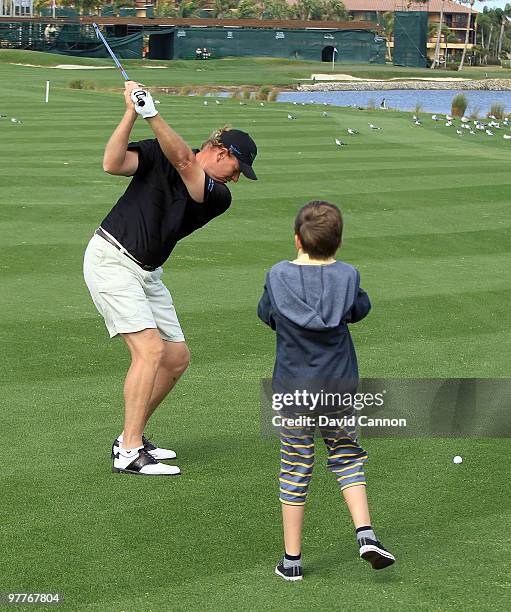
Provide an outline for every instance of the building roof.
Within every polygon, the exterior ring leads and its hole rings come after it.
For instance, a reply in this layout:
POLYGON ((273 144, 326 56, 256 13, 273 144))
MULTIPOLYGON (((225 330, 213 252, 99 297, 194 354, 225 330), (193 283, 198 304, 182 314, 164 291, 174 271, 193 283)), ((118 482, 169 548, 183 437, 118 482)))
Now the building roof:
MULTIPOLYGON (((443 5, 443 9, 445 13, 467 13, 471 11, 469 5, 462 5, 452 0, 430 0, 424 3, 412 1, 408 7, 408 0, 341 0, 348 11, 381 12, 390 12, 402 10, 427 10, 428 12, 439 13, 443 5)), ((477 12, 474 8, 472 12, 477 12)))

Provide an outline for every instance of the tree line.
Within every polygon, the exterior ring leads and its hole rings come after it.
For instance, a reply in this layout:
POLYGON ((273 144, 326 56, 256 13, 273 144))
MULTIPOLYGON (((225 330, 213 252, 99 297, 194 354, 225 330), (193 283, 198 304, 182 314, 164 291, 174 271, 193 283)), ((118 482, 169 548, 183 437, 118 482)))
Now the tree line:
MULTIPOLYGON (((213 0, 183 0, 179 1, 169 0, 155 0, 154 15, 164 17, 202 17, 206 8, 208 16, 224 19, 257 19, 280 20, 294 19, 305 21, 309 20, 348 21, 351 17, 341 0, 298 0, 296 4, 292 6, 288 5, 286 0, 213 0)), ((115 0, 111 3, 99 2, 95 0, 57 0, 57 7, 73 8, 80 14, 99 14, 106 4, 113 6, 117 9, 135 7, 135 0, 115 0)), ((36 9, 51 8, 51 0, 36 0, 34 4, 36 9)))
POLYGON ((511 4, 507 3, 504 9, 484 7, 483 11, 477 15, 476 20, 477 29, 476 34, 476 44, 473 50, 474 55, 478 58, 481 63, 496 63, 501 59, 511 59, 511 23, 508 18, 511 20, 511 4))
POLYGON ((296 4, 291 6, 284 0, 216 0, 212 3, 207 0, 182 0, 178 4, 171 0, 159 0, 154 13, 163 16, 188 17, 199 17, 204 9, 209 9, 208 14, 215 18, 230 19, 257 19, 280 20, 294 19, 301 20, 320 20, 345 21, 352 19, 341 0, 298 0, 296 4))

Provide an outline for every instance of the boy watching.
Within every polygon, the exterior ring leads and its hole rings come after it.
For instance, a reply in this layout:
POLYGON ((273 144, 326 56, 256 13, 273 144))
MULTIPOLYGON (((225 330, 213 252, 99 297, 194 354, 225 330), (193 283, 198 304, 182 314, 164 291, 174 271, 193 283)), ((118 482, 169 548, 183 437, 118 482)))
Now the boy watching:
MULTIPOLYGON (((291 391, 298 388, 347 389, 354 394, 358 380, 358 364, 347 324, 364 319, 371 307, 368 296, 359 286, 360 275, 355 268, 333 258, 341 245, 343 223, 340 210, 333 204, 322 201, 311 201, 300 210, 295 221, 295 245, 299 254, 294 261, 283 261, 273 266, 267 276, 263 295, 258 306, 258 317, 277 333, 276 359, 272 382, 274 391, 291 391)), ((280 499, 282 506, 285 553, 274 572, 287 581, 302 580, 301 553, 301 538, 306 498, 314 463, 314 424, 300 427, 283 425, 281 429, 280 499)), ((333 426, 319 428, 328 452, 327 468, 333 472, 339 484, 354 523, 360 557, 368 561, 374 569, 381 569, 395 563, 395 558, 379 542, 372 529, 367 500, 364 471, 367 454, 358 444, 356 428, 333 426)), ((334 413, 327 408, 326 414, 346 417, 354 413, 344 408, 340 413, 338 407, 334 413)))

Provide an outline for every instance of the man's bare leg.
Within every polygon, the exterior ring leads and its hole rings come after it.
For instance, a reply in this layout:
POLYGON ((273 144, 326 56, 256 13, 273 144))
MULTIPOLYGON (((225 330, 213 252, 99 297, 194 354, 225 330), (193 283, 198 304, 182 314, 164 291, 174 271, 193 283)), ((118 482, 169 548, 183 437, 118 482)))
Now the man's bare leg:
POLYGON ((146 329, 139 332, 124 334, 122 336, 130 351, 132 361, 125 380, 124 391, 125 411, 122 447, 126 449, 136 448, 142 446, 142 436, 144 429, 148 407, 155 384, 156 378, 164 351, 163 341, 156 329, 146 329))
POLYGON ((146 409, 145 420, 145 425, 156 409, 165 398, 175 385, 188 366, 190 358, 190 352, 185 342, 171 342, 163 341, 163 353, 156 376, 151 396, 146 409))

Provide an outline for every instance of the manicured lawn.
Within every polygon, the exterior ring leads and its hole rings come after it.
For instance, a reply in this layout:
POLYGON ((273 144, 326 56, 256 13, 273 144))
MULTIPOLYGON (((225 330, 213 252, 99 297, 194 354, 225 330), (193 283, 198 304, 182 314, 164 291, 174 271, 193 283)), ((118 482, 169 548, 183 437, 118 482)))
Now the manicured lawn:
MULTIPOLYGON (((124 110, 120 93, 71 90, 65 85, 75 78, 93 79, 108 87, 121 85, 115 71, 75 72, 1 65, 0 131, 1 319, 0 419, 4 436, 0 482, 0 538, 3 543, 0 591, 61 591, 65 610, 129 611, 264 610, 507 610, 509 602, 509 440, 363 439, 369 453, 368 480, 374 523, 385 545, 395 553, 399 563, 378 574, 359 560, 349 519, 334 481, 323 468, 319 451, 304 533, 304 583, 283 584, 272 573, 282 549, 277 491, 278 446, 260 435, 259 380, 272 374, 274 338, 254 314, 267 269, 278 260, 293 257, 292 222, 297 209, 311 198, 325 198, 341 205, 347 227, 340 257, 358 267, 374 310, 353 332, 363 377, 507 377, 510 369, 510 143, 501 137, 459 136, 425 117, 424 128, 415 127, 408 114, 333 108, 322 118, 324 107, 230 101, 204 106, 202 98, 161 96, 160 112, 192 145, 198 146, 214 128, 227 123, 250 131, 259 145, 258 182, 242 181, 232 187, 235 202, 229 212, 181 243, 165 267, 164 279, 171 290, 193 357, 188 372, 151 422, 150 435, 176 451, 183 475, 172 480, 124 478, 110 474, 110 443, 122 426, 122 379, 130 361, 122 341, 110 341, 82 280, 81 265, 86 243, 129 180, 102 173, 102 148, 124 110), (44 105, 44 80, 55 81, 50 104, 44 105), (345 128, 358 128, 360 135, 350 138, 345 128), (465 459, 459 467, 451 463, 457 453, 465 459), (369 131, 369 120, 384 129, 369 131), (335 136, 349 143, 336 148, 335 136)), ((196 63, 179 62, 175 70, 132 69, 134 78, 160 85, 167 76, 176 83, 200 82, 271 83, 316 71, 319 65, 276 68, 264 78, 269 62, 208 63, 208 73, 194 72, 196 63)), ((150 138, 150 128, 139 121, 133 139, 150 138)))
MULTIPOLYGON (((309 79, 313 73, 332 73, 330 62, 303 61, 272 58, 226 58, 221 60, 195 61, 177 60, 171 61, 121 60, 131 78, 150 86, 172 87, 190 85, 262 85, 293 86, 301 79, 309 79)), ((100 87, 122 86, 122 78, 110 59, 85 58, 14 50, 0 50, 0 64, 30 64, 51 67, 66 64, 103 67, 109 70, 71 70, 51 69, 45 74, 55 85, 66 86, 74 79, 93 81, 100 87)), ((511 71, 494 66, 468 67, 460 73, 451 71, 401 67, 389 65, 347 64, 337 63, 334 73, 348 74, 361 78, 385 79, 418 77, 467 78, 479 79, 490 78, 511 78, 511 71)), ((26 81, 37 79, 41 74, 41 69, 26 66, 17 68, 16 77, 26 81)))

